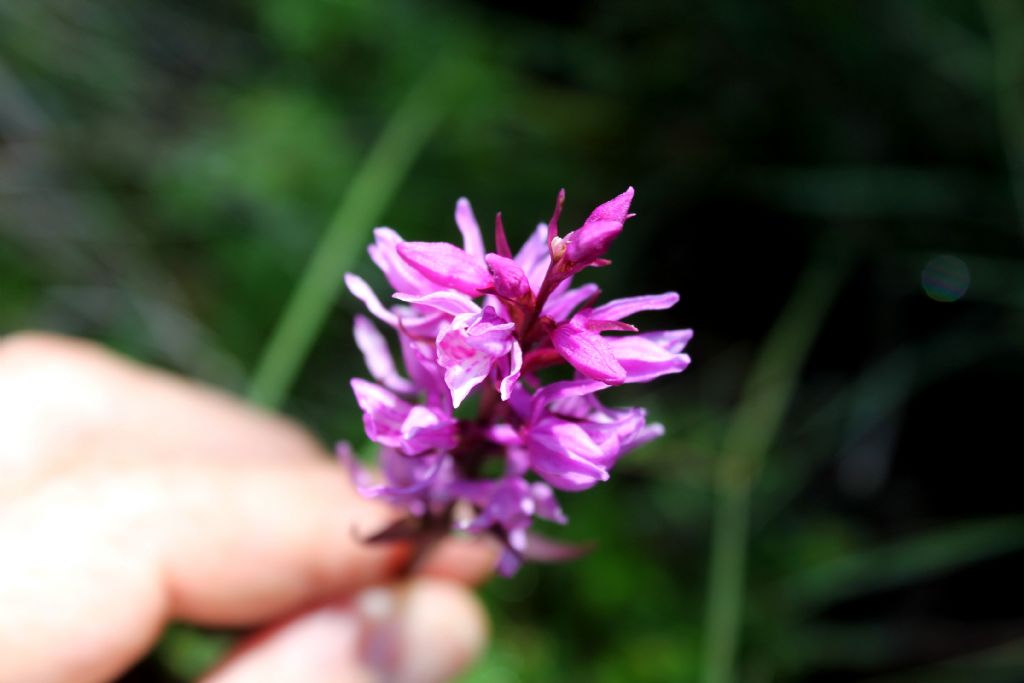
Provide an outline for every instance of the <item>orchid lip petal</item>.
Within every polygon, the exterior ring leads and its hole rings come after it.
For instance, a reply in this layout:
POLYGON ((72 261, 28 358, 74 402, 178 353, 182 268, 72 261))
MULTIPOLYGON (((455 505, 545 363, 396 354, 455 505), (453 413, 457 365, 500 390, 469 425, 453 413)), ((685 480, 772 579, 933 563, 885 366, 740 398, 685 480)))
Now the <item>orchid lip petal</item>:
POLYGON ((451 392, 453 405, 457 408, 474 388, 486 379, 495 363, 512 350, 514 323, 506 321, 488 305, 476 313, 465 313, 455 316, 451 322, 440 330, 436 342, 437 362, 445 370, 444 379, 451 392))
POLYGON ((516 382, 519 380, 523 366, 523 356, 522 349, 518 341, 513 340, 512 344, 510 368, 508 374, 500 380, 499 393, 502 401, 508 401, 511 395, 512 389, 516 382))

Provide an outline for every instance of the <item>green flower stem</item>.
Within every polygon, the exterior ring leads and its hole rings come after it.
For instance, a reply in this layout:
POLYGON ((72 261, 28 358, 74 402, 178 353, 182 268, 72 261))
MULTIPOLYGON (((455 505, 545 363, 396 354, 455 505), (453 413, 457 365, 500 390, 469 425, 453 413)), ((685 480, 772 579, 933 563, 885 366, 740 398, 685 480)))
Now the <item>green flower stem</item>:
POLYGON ((845 271, 831 259, 815 258, 802 276, 794 293, 761 348, 743 391, 742 397, 726 430, 715 476, 712 536, 702 675, 703 683, 731 683, 734 679, 744 598, 751 495, 768 449, 776 437, 796 386, 801 368, 845 271))
POLYGON ((429 68, 395 111, 353 179, 326 228, 272 333, 252 376, 248 397, 253 403, 272 408, 280 406, 287 396, 316 338, 339 291, 343 272, 351 267, 363 252, 369 230, 376 225, 417 158, 451 109, 465 83, 464 72, 455 60, 442 58, 429 68))

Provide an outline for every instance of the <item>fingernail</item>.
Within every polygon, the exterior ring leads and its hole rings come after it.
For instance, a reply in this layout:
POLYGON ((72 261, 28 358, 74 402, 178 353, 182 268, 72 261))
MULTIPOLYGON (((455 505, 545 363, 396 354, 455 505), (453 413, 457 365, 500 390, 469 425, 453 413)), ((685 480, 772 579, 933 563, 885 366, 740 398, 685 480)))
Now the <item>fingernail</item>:
POLYGON ((397 588, 370 588, 359 594, 354 601, 353 605, 362 622, 361 637, 359 647, 359 653, 363 660, 386 681, 394 680, 391 676, 398 668, 400 625, 398 614, 398 605, 399 597, 397 588))
POLYGON ((482 649, 487 631, 485 615, 478 602, 468 590, 451 582, 421 578, 401 588, 376 588, 365 591, 356 598, 354 605, 363 622, 363 637, 360 650, 364 661, 386 683, 441 683, 454 677, 473 661, 482 649))

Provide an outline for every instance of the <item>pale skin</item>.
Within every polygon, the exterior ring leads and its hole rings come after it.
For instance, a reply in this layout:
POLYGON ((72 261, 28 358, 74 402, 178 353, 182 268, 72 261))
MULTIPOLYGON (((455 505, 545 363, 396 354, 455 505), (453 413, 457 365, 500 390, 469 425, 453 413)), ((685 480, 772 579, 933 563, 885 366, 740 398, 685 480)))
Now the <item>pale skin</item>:
POLYGON ((31 332, 0 337, 0 683, 102 682, 115 680, 150 650, 169 621, 253 630, 253 636, 203 679, 203 683, 386 681, 447 681, 468 666, 486 642, 486 617, 469 586, 485 578, 495 561, 493 548, 453 539, 437 549, 414 578, 399 578, 409 549, 394 545, 368 546, 358 538, 382 528, 397 512, 357 496, 346 476, 310 435, 290 421, 252 408, 219 391, 128 361, 87 342, 31 332))

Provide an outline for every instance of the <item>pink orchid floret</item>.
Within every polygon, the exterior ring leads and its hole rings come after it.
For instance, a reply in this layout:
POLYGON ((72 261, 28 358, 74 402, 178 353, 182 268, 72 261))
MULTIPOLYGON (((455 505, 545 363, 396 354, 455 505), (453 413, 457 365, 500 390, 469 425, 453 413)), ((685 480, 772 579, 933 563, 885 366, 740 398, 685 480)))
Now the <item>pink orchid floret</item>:
POLYGON ((360 466, 344 443, 338 448, 361 493, 405 508, 412 516, 375 536, 375 540, 435 537, 439 528, 496 536, 506 547, 498 571, 510 575, 527 559, 551 560, 573 556, 579 551, 538 536, 531 530, 535 518, 565 524, 554 490, 581 491, 609 479, 612 468, 625 453, 663 434, 663 426, 648 422, 643 408, 609 408, 597 399, 596 393, 619 384, 643 382, 684 370, 691 360, 684 350, 691 337, 691 329, 644 332, 625 320, 640 312, 668 310, 679 300, 675 292, 624 298, 597 305, 600 289, 590 282, 574 287, 572 278, 585 268, 609 265, 606 254, 631 216, 632 188, 594 209, 580 228, 558 236, 565 191, 560 193, 551 220, 535 229, 517 253, 512 252, 499 213, 495 225, 494 252, 488 252, 468 199, 458 199, 454 215, 463 246, 442 242, 408 242, 390 228, 376 228, 369 254, 393 290, 391 305, 385 305, 364 279, 347 273, 345 283, 373 316, 395 332, 403 370, 398 369, 388 341, 368 317, 355 316, 354 335, 373 381, 351 380, 368 438, 381 445, 376 478, 360 466), (569 367, 575 377, 545 385, 537 371, 554 366, 569 367), (475 415, 462 415, 467 398, 480 396, 475 415))
POLYGON ((356 378, 351 383, 357 402, 363 413, 364 427, 368 437, 379 444, 396 449, 407 455, 416 455, 432 451, 447 451, 457 446, 457 421, 442 410, 421 405, 410 404, 379 385, 356 378))
POLYGON ((439 365, 445 369, 445 381, 452 393, 453 404, 457 408, 471 391, 487 377, 498 360, 509 355, 516 344, 513 334, 514 324, 498 315, 493 308, 487 306, 475 313, 463 313, 456 316, 442 328, 437 337, 437 358, 439 365))

